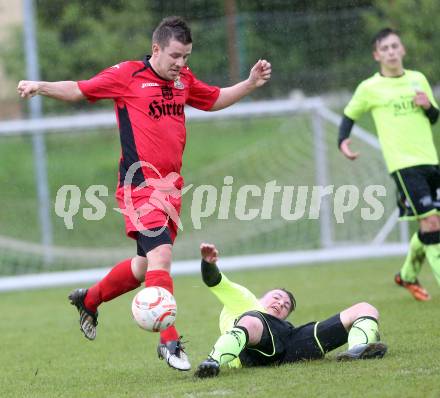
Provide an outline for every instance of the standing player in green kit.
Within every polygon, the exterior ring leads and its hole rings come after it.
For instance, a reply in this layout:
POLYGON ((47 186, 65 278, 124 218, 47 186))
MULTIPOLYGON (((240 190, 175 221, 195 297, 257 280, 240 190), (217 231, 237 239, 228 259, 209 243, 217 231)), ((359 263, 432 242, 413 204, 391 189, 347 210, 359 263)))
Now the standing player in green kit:
POLYGON ((409 291, 416 300, 425 301, 430 300, 430 294, 419 284, 418 275, 426 257, 437 281, 440 285, 440 201, 436 194, 440 186, 440 172, 438 156, 433 141, 431 125, 437 122, 439 114, 438 106, 433 96, 431 88, 425 76, 421 72, 404 69, 402 62, 406 52, 398 33, 392 29, 386 28, 377 33, 373 40, 373 56, 380 66, 380 71, 359 84, 352 98, 344 110, 344 116, 340 126, 338 142, 339 149, 348 158, 354 161, 360 154, 351 151, 349 136, 354 123, 363 113, 371 111, 387 167, 398 188, 398 202, 401 220, 418 220, 419 230, 412 236, 407 257, 400 271, 395 277, 395 282, 409 291))

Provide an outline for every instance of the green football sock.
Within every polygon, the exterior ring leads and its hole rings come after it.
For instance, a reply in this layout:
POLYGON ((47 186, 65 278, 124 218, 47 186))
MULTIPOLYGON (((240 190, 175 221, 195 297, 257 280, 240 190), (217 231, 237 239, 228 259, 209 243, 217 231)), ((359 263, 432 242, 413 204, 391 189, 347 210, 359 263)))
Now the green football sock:
POLYGON ((407 282, 415 282, 421 270, 421 268, 426 257, 425 252, 425 247, 418 237, 417 231, 412 237, 410 243, 409 250, 405 261, 400 271, 401 279, 407 282))
POLYGON ((433 273, 436 279, 438 284, 440 285, 440 244, 428 244, 430 245, 425 245, 425 250, 428 261, 431 267, 433 273))
POLYGON ((248 341, 247 333, 246 333, 244 328, 235 327, 218 338, 209 356, 215 360, 221 365, 225 364, 237 358, 241 351, 245 348, 248 341))
POLYGON ((378 325, 377 320, 371 317, 365 316, 366 317, 361 317, 355 320, 349 332, 348 337, 348 348, 351 349, 354 345, 376 342, 380 340, 380 335, 378 329, 378 325))

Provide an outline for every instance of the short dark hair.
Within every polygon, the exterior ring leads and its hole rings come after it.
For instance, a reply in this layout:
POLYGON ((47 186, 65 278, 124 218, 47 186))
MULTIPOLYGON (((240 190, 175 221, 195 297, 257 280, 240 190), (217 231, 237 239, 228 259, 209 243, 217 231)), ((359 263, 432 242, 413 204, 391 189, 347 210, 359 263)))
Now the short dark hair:
POLYGON ((291 307, 289 311, 289 314, 295 310, 296 308, 296 300, 293 294, 293 293, 288 290, 284 288, 282 288, 278 289, 284 292, 288 295, 289 298, 291 303, 291 307))
POLYGON ((376 45, 381 41, 387 37, 392 34, 394 34, 400 37, 400 35, 398 31, 392 28, 388 27, 382 29, 373 36, 372 41, 371 43, 374 50, 376 49, 376 45))
POLYGON ((153 43, 157 43, 161 48, 165 48, 169 43, 172 39, 176 40, 184 45, 192 43, 191 31, 187 24, 181 17, 177 16, 171 16, 164 18, 156 28, 153 33, 152 39, 153 43))

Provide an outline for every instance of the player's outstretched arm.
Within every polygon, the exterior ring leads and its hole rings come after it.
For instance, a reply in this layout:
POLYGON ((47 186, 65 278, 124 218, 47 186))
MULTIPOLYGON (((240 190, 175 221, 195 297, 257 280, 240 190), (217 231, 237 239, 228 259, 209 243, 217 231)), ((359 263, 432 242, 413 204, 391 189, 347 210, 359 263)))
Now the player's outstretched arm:
POLYGON ((340 150, 344 156, 351 160, 355 160, 359 156, 359 152, 351 152, 350 145, 351 141, 349 137, 354 124, 354 120, 344 115, 341 122, 339 129, 338 142, 338 146, 340 150))
POLYGON ((218 285, 220 282, 222 277, 220 272, 216 264, 218 257, 218 251, 215 246, 215 245, 207 243, 202 243, 200 247, 201 255, 202 259, 201 266, 202 279, 207 286, 212 287, 218 285))
POLYGON ((259 87, 263 86, 271 77, 271 64, 265 60, 259 60, 251 69, 249 77, 245 80, 230 87, 220 89, 220 93, 218 98, 211 109, 211 111, 216 111, 227 107, 235 103, 259 87))
POLYGON ((66 101, 79 101, 85 98, 78 86, 77 82, 71 81, 48 82, 40 81, 31 81, 23 80, 18 83, 17 91, 20 97, 29 99, 37 95, 42 95, 59 100, 66 101))

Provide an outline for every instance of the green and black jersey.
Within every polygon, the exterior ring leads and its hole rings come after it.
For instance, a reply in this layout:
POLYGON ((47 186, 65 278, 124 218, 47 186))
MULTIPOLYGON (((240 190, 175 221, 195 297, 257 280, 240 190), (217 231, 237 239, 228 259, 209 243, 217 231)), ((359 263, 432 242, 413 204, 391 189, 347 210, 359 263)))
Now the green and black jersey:
POLYGON ((430 86, 425 76, 418 71, 405 70, 403 75, 399 77, 385 77, 378 73, 360 83, 349 103, 344 110, 344 114, 351 119, 356 120, 365 112, 371 111, 376 127, 383 154, 389 173, 409 167, 420 165, 438 165, 438 156, 434 145, 430 123, 422 108, 415 105, 413 101, 416 91, 422 91, 426 93, 432 105, 438 108, 430 86))

